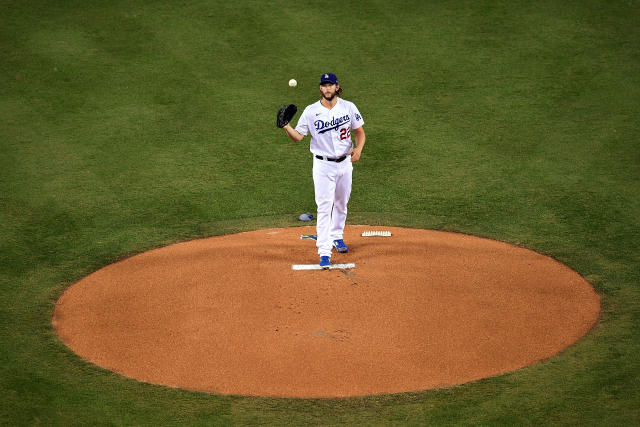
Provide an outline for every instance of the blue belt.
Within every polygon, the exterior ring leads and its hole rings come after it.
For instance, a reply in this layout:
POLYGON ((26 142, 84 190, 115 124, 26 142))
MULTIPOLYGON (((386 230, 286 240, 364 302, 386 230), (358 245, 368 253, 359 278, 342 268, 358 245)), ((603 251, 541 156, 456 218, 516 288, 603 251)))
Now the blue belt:
POLYGON ((347 156, 343 156, 339 158, 332 158, 315 155, 316 158, 322 160, 339 163, 346 159, 347 156))

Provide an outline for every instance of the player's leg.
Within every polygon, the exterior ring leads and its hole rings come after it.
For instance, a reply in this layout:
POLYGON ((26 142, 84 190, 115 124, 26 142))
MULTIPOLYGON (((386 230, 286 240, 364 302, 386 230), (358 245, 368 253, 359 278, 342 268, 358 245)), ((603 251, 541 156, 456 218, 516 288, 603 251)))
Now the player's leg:
POLYGON ((313 175, 315 196, 315 200, 317 205, 317 223, 316 227, 317 239, 316 244, 319 256, 331 256, 332 246, 333 242, 331 238, 331 213, 333 205, 336 182, 337 169, 334 164, 326 161, 314 158, 313 175))
POLYGON ((352 177, 353 165, 348 159, 339 165, 339 172, 336 179, 336 183, 333 208, 332 212, 331 231, 330 231, 332 242, 335 240, 343 239, 343 235, 347 217, 347 206, 349 201, 352 188, 352 177))

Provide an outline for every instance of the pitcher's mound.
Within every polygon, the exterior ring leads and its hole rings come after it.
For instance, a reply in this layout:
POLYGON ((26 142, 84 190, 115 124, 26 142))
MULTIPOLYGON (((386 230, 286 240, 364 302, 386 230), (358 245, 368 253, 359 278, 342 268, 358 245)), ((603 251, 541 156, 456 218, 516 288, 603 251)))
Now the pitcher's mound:
POLYGON ((588 282, 568 267, 533 251, 496 241, 452 233, 390 227, 348 226, 344 237, 351 250, 346 254, 333 253, 332 263, 354 263, 354 269, 293 271, 292 264, 317 264, 315 242, 299 235, 316 233, 313 227, 262 230, 187 242, 143 253, 103 268, 70 287, 58 301, 52 323, 60 338, 76 353, 95 364, 142 381, 194 390, 231 394, 294 397, 339 397, 412 391, 459 384, 511 371, 553 356, 585 335, 598 319, 600 298, 588 282), (391 230, 392 237, 361 237, 366 230, 391 230))

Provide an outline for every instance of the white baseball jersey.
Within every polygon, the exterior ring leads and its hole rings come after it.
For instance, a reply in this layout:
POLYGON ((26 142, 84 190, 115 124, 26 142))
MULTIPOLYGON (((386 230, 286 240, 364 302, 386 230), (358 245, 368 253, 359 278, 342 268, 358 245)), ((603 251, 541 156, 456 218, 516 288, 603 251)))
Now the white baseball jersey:
POLYGON ((355 105, 351 102, 338 98, 336 105, 331 109, 324 107, 320 100, 306 107, 299 119, 295 130, 305 136, 311 133, 310 151, 315 155, 337 158, 347 155, 352 148, 351 129, 357 129, 364 124, 363 118, 355 105))

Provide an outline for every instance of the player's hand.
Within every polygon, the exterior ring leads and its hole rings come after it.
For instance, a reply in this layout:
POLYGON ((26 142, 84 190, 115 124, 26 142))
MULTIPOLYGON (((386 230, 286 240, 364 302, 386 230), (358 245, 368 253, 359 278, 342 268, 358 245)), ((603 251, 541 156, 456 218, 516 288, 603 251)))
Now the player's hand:
POLYGON ((362 149, 360 148, 353 148, 349 153, 350 156, 351 154, 351 162, 354 163, 358 161, 359 161, 361 155, 362 149))
POLYGON ((277 113, 276 121, 276 125, 278 128, 282 128, 286 125, 292 120, 295 115, 297 111, 297 106, 293 104, 283 105, 277 113))

